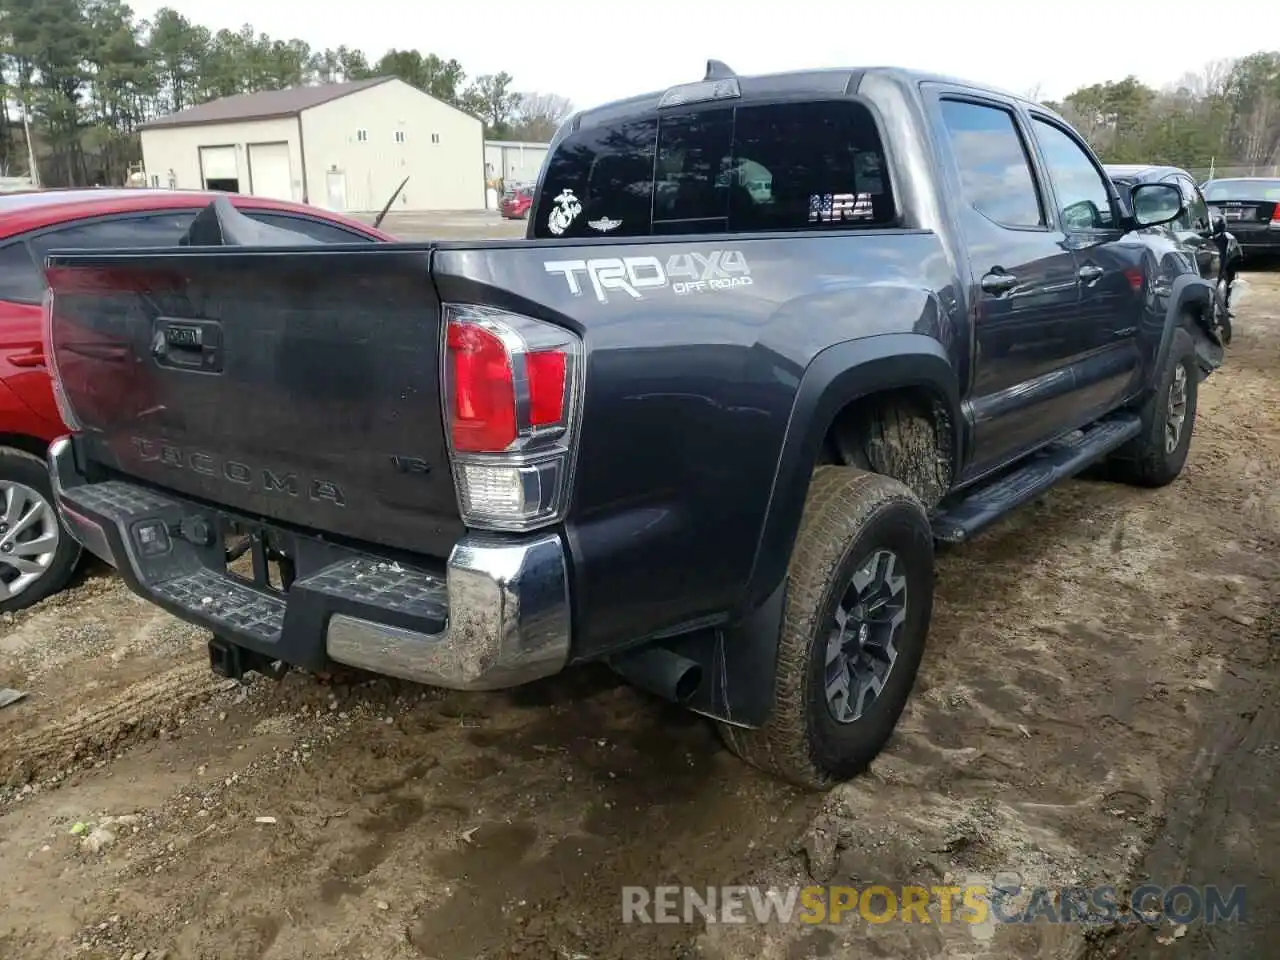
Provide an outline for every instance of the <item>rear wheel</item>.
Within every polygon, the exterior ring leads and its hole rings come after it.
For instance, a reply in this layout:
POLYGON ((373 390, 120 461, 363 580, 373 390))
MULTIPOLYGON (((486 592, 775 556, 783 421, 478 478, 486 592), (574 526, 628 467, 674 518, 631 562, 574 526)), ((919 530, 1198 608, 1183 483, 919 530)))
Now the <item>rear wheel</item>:
POLYGON ((786 605, 779 646, 774 706, 767 724, 757 730, 720 725, 725 743, 747 762, 807 789, 821 789, 862 772, 888 741, 908 698, 920 663, 931 618, 934 573, 932 532, 923 505, 907 486, 893 479, 847 467, 823 466, 814 472, 788 574, 786 605))
POLYGON ((1197 411, 1199 366, 1192 335, 1182 327, 1174 331, 1173 340, 1164 367, 1158 375, 1157 388, 1142 409, 1142 432, 1117 452, 1112 463, 1116 479, 1139 486, 1158 487, 1169 484, 1181 473, 1188 456, 1197 411))
POLYGON ((81 554, 81 547, 62 526, 55 507, 47 468, 41 460, 27 453, 9 448, 0 448, 0 612, 10 612, 26 608, 64 588, 73 576, 81 554))

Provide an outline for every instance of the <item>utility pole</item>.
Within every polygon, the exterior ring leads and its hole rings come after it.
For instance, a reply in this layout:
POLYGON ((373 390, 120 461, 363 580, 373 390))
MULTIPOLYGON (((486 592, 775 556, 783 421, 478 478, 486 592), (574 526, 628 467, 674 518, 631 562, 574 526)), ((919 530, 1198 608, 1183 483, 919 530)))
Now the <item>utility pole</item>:
POLYGON ((34 188, 40 188, 40 178, 34 150, 29 119, 29 91, 22 90, 23 124, 28 156, 29 174, 34 188))

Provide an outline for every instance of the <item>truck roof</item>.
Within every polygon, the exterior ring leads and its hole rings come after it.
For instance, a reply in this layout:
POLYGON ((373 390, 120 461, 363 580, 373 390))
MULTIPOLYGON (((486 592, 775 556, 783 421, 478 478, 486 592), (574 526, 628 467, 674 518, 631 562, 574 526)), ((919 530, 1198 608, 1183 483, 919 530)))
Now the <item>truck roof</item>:
MULTIPOLYGON (((738 81, 743 99, 758 99, 809 94, 814 97, 848 96, 856 92, 864 76, 871 74, 895 79, 905 86, 915 86, 924 82, 945 83, 998 94, 1026 105, 1032 105, 1032 101, 1023 96, 989 85, 926 71, 893 66, 879 66, 824 68, 755 75, 738 75, 717 61, 709 61, 706 77, 687 81, 687 83, 733 76, 738 81), (729 72, 713 73, 717 69, 729 72)), ((576 113, 565 123, 569 130, 577 130, 585 123, 595 125, 615 119, 656 110, 661 99, 668 90, 658 90, 611 102, 576 113)), ((1055 112, 1038 103, 1034 106, 1056 116, 1055 112)))

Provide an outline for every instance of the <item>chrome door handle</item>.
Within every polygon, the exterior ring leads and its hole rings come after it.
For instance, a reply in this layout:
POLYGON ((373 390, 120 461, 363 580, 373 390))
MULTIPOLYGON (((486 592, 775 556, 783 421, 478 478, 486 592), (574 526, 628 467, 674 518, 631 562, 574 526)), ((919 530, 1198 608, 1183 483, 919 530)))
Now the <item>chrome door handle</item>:
POLYGON ((981 287, 984 292, 995 295, 1001 294, 1012 290, 1018 283, 1016 276, 1005 273, 989 273, 981 278, 981 287))

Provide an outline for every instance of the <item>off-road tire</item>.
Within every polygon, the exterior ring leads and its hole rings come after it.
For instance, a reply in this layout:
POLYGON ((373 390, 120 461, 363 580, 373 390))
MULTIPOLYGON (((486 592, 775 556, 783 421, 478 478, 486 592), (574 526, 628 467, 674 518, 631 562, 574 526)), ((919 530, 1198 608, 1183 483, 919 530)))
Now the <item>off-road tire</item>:
POLYGON ((1173 339, 1163 368, 1157 373, 1157 387, 1141 408, 1142 432, 1113 455, 1110 473, 1116 480, 1142 487, 1157 488, 1169 484, 1180 475, 1188 457, 1196 416, 1200 374, 1194 341, 1189 331, 1180 326, 1173 334, 1173 339), (1166 450, 1166 424, 1170 392, 1178 365, 1183 366, 1186 377, 1186 411, 1177 446, 1171 452, 1166 450))
POLYGON ((1223 274, 1216 283, 1214 295, 1214 322, 1219 331, 1223 346, 1230 345, 1233 336, 1232 319, 1229 302, 1231 285, 1235 279, 1234 271, 1223 274))
POLYGON ((786 598, 779 643, 774 705, 766 725, 755 730, 718 724, 726 745, 744 761, 804 788, 818 791, 859 774, 878 755, 891 735, 915 682, 930 623, 934 582, 933 536, 925 509, 914 493, 898 480, 849 467, 821 465, 813 474, 787 575, 786 598), (897 643, 898 655, 881 693, 863 715, 848 725, 837 722, 828 708, 824 680, 827 635, 834 611, 858 566, 876 549, 891 549, 904 565, 907 584, 906 619, 897 643))
MULTIPOLYGON (((81 547, 57 518, 61 534, 52 560, 42 575, 16 596, 0 600, 0 613, 14 612, 29 607, 66 587, 75 573, 82 554, 81 547)), ((39 493, 56 512, 56 504, 47 467, 43 461, 28 453, 12 448, 0 447, 0 480, 25 486, 39 493)), ((0 497, 0 514, 5 502, 0 497)))

